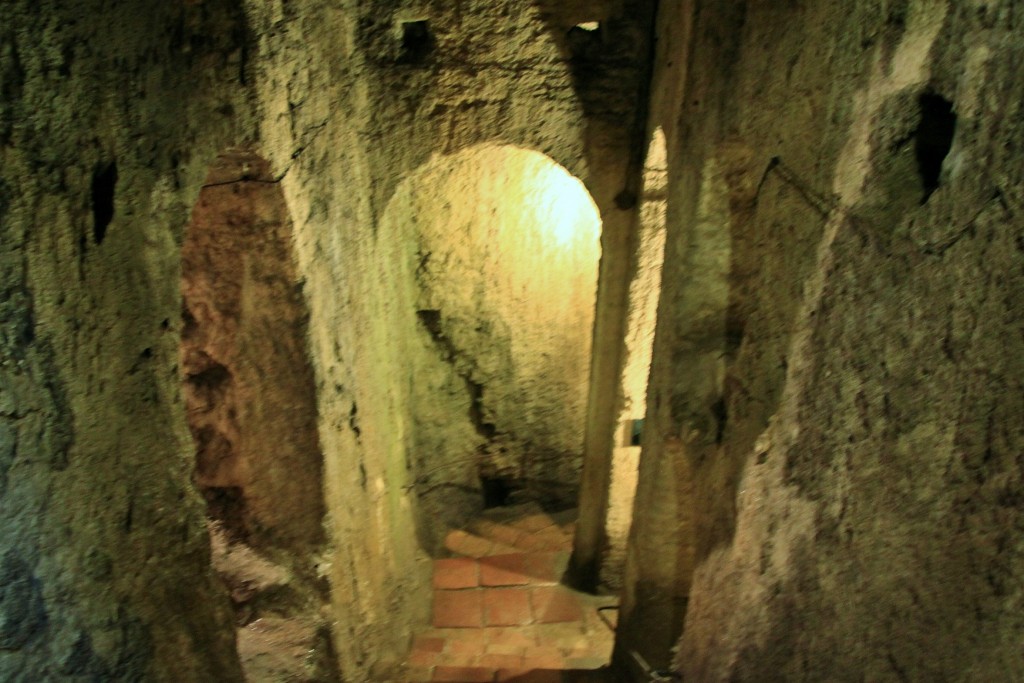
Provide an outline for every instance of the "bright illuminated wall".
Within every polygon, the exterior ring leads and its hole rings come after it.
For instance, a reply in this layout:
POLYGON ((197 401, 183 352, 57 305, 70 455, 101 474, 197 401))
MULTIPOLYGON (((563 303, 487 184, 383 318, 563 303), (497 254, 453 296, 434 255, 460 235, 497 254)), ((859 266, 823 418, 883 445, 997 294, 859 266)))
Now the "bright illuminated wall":
POLYGON ((608 550, 601 572, 602 583, 619 587, 625 559, 626 542, 631 524, 641 448, 631 440, 633 421, 643 419, 646 413, 646 396, 660 290, 665 241, 667 165, 665 135, 659 127, 655 132, 650 144, 644 170, 644 192, 640 213, 635 274, 630 284, 628 321, 625 342, 626 354, 621 380, 621 406, 613 458, 607 522, 608 550))
POLYGON ((382 239, 390 235, 405 242, 404 258, 413 282, 405 293, 410 310, 398 316, 418 315, 415 335, 423 347, 411 342, 399 361, 414 369, 410 387, 414 457, 420 474, 460 459, 471 461, 428 476, 427 490, 438 480, 456 480, 468 487, 478 485, 478 474, 522 479, 545 495, 572 497, 579 479, 599 251, 600 218, 584 185, 545 155, 509 146, 482 146, 431 161, 396 193, 385 217, 382 239))

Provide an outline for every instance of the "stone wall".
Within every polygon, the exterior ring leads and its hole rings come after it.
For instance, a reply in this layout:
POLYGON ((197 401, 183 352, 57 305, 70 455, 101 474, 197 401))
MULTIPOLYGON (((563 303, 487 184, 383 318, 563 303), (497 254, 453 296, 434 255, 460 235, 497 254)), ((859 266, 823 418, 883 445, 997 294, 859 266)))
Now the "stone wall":
MULTIPOLYGON (((419 231, 396 199, 434 161, 485 145, 508 145, 546 156, 583 181, 602 217, 600 281, 615 283, 633 213, 640 154, 632 143, 639 129, 637 94, 642 90, 648 44, 643 3, 536 3, 510 1, 453 8, 448 4, 371 2, 336 6, 253 3, 249 14, 256 42, 255 97, 260 113, 260 148, 274 168, 295 221, 296 257, 310 307, 310 350, 317 378, 328 515, 334 547, 331 573, 342 676, 387 675, 388 657, 400 657, 408 641, 409 623, 426 615, 426 558, 421 549, 435 548, 439 529, 470 511, 458 500, 482 502, 464 468, 443 468, 421 486, 416 480, 481 443, 472 414, 473 394, 414 316, 419 308, 408 256, 417 254, 419 231), (452 496, 440 507, 423 498, 435 484, 441 494, 469 485, 467 496, 452 496), (594 19, 602 25, 595 34, 575 26, 594 19), (418 414, 409 399, 417 386, 418 414), (427 386, 451 387, 431 395, 427 386), (411 372, 433 368, 420 378, 411 372)), ((597 304, 597 327, 615 326, 622 304, 607 294, 597 304)), ((618 371, 616 349, 595 352, 614 386, 618 371)), ((588 425, 602 431, 610 423, 588 417, 588 425)))
POLYGON ((1021 142, 1020 11, 1013 4, 912 1, 893 3, 686 3, 661 9, 653 120, 665 127, 669 149, 668 239, 637 503, 629 554, 617 661, 628 666, 636 649, 654 666, 667 667, 681 632, 673 665, 688 680, 1005 680, 1021 667, 1022 486, 1021 366, 1021 142))
POLYGON ((229 533, 258 547, 278 550, 297 559, 316 554, 323 542, 322 459, 317 434, 314 383, 305 348, 307 315, 291 257, 291 222, 278 185, 269 178, 263 162, 253 154, 235 153, 229 158, 222 154, 205 183, 191 216, 181 253, 183 310, 181 367, 188 424, 197 448, 195 480, 206 498, 210 513, 229 533))
MULTIPOLYGON (((642 88, 648 38, 641 3, 537 3, 510 1, 453 8, 447 3, 248 3, 246 12, 252 37, 251 106, 258 116, 258 150, 267 157, 293 218, 297 269, 310 310, 309 348, 316 378, 325 486, 336 646, 344 679, 385 678, 405 650, 412 625, 426 616, 428 569, 424 549, 433 549, 444 511, 422 497, 418 477, 453 457, 428 445, 479 443, 466 386, 415 317, 417 294, 401 289, 411 284, 406 256, 417 252, 419 230, 391 204, 432 160, 490 143, 508 145, 545 155, 582 180, 602 215, 602 254, 618 254, 633 214, 628 198, 636 161, 632 140, 638 127, 637 92, 642 88), (461 393, 409 396, 424 380, 411 373, 425 367, 438 371, 426 381, 461 388, 461 393), (578 22, 601 21, 600 32, 581 34, 578 22), (433 398, 432 413, 415 412, 433 398)), ((455 468, 431 479, 431 483, 465 485, 466 471, 455 468)), ((598 326, 622 314, 613 302, 597 306, 598 326)), ((602 280, 616 261, 602 260, 602 280)))
POLYGON ((236 130, 230 114, 241 102, 243 16, 231 3, 173 4, 8 2, 0 32, 0 392, 0 679, 13 680, 240 681, 227 596, 211 570, 202 504, 191 483, 193 448, 184 421, 177 364, 180 297, 178 290, 178 245, 209 160, 236 130))
POLYGON ((381 221, 381 244, 403 245, 389 255, 396 273, 380 291, 380 307, 393 315, 388 324, 398 353, 390 362, 407 373, 405 403, 413 426, 408 437, 417 493, 425 512, 424 535, 439 540, 445 525, 461 525, 459 515, 479 509, 481 479, 494 483, 496 503, 502 487, 537 500, 572 504, 579 483, 597 274, 600 222, 596 207, 582 184, 544 155, 508 146, 485 145, 431 160, 396 191, 381 221))

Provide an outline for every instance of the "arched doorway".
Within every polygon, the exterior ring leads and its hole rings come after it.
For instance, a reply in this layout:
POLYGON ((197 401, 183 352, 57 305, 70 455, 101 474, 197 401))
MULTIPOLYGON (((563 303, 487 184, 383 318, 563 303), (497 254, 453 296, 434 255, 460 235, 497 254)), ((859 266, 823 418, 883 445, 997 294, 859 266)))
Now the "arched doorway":
POLYGON ((263 158, 244 150, 228 150, 214 161, 192 213, 181 253, 182 326, 180 355, 187 422, 196 446, 194 481, 206 500, 214 568, 227 585, 236 610, 239 652, 248 675, 262 681, 286 675, 288 680, 328 680, 332 663, 327 629, 317 614, 327 595, 318 578, 314 560, 323 543, 322 458, 318 441, 314 379, 306 351, 307 312, 291 256, 291 225, 283 195, 263 158))
POLYGON ((579 483, 599 251, 600 217, 584 185, 546 155, 508 145, 482 145, 431 160, 398 187, 382 219, 378 239, 404 271, 390 276, 392 326, 401 338, 394 361, 406 368, 410 426, 407 444, 412 480, 420 508, 421 539, 432 550, 445 529, 457 526, 482 506, 528 498, 553 506, 573 506, 579 483))

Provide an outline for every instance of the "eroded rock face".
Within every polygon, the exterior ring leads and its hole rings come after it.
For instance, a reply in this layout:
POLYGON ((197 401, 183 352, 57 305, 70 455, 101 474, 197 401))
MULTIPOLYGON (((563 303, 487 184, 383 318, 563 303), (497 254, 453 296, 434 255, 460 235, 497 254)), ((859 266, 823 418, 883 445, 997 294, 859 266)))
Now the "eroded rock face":
MULTIPOLYGON (((630 225, 629 190, 635 198, 642 133, 637 114, 648 56, 647 2, 572 3, 505 1, 453 7, 397 5, 382 1, 346 5, 250 3, 249 15, 261 77, 253 81, 254 102, 260 113, 259 148, 275 170, 294 220, 296 262, 310 310, 310 348, 316 377, 331 548, 329 568, 336 625, 335 640, 343 675, 357 680, 388 677, 387 669, 402 658, 414 621, 427 618, 429 569, 424 550, 437 545, 431 531, 481 505, 476 468, 459 471, 467 491, 451 486, 435 489, 436 507, 423 500, 419 476, 454 452, 474 454, 482 439, 469 415, 473 396, 416 316, 416 310, 441 310, 418 304, 415 282, 416 230, 392 231, 388 207, 402 186, 434 159, 489 145, 508 145, 549 157, 585 184, 602 218, 600 279, 615 282, 630 225), (447 438, 437 449, 420 447, 416 439, 429 433, 447 438), (419 387, 444 387, 444 393, 417 395, 415 414, 409 396, 419 387), (600 31, 583 34, 577 23, 599 20, 600 31), (457 405, 450 417, 442 405, 457 405)), ((625 314, 614 296, 597 305, 595 326, 605 330, 625 314)), ((601 353, 613 391, 619 375, 611 354, 601 353)), ((611 422, 587 418, 600 432, 611 422)), ((480 411, 481 424, 493 423, 480 411)))
POLYGON ((290 253, 291 227, 281 191, 259 157, 236 155, 237 173, 223 179, 224 172, 212 174, 201 191, 188 228, 182 252, 183 319, 181 361, 187 419, 196 444, 196 483, 207 497, 212 515, 240 538, 251 541, 258 547, 270 547, 299 554, 310 553, 322 542, 322 461, 317 434, 315 393, 312 374, 305 351, 307 315, 290 253))
POLYGON ((434 160, 396 193, 385 216, 381 240, 408 245, 394 256, 404 261, 407 283, 395 287, 396 324, 404 325, 404 363, 412 381, 408 406, 414 427, 411 440, 417 480, 442 518, 455 485, 479 490, 481 478, 501 479, 539 499, 572 503, 579 480, 597 272, 600 221, 596 207, 582 184, 543 155, 511 147, 485 146, 434 160))
POLYGON ((657 666, 674 666, 688 680, 1004 680, 1022 667, 1019 577, 1024 576, 1021 392, 1022 223, 1019 212, 1022 181, 1020 107, 1020 16, 1011 3, 966 4, 910 1, 881 16, 872 3, 825 3, 788 7, 708 3, 663 12, 659 80, 682 84, 655 98, 655 119, 664 122, 669 141, 669 232, 641 471, 617 656, 625 664, 633 648, 657 666), (690 63, 676 50, 693 40, 690 63))
POLYGON ((6 3, 0 42, 0 408, 0 679, 15 681, 72 680, 240 680, 228 599, 211 570, 201 502, 190 481, 189 442, 176 384, 177 244, 206 161, 192 158, 221 145, 231 126, 223 113, 238 103, 240 13, 225 2, 142 7, 137 3, 52 5, 6 3))
POLYGON ((235 608, 242 664, 250 681, 290 676, 294 680, 332 680, 331 649, 319 636, 328 630, 321 613, 328 595, 317 566, 324 548, 322 462, 317 429, 315 388, 306 350, 308 316, 291 255, 291 224, 281 191, 261 157, 236 149, 217 157, 192 213, 181 254, 182 298, 181 368, 186 417, 195 445, 195 482, 206 500, 215 569, 230 591, 235 608), (256 637, 266 631, 251 624, 273 623, 289 637, 256 637))

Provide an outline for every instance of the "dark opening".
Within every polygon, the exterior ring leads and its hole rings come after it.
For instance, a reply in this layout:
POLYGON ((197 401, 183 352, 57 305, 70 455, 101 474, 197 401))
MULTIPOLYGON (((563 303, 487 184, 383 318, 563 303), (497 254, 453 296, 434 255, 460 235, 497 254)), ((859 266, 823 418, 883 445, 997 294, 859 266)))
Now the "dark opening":
POLYGON ((632 446, 641 446, 644 420, 642 419, 631 420, 630 430, 629 445, 632 446))
POLYGON ((484 507, 487 508, 499 507, 508 504, 509 499, 513 491, 513 484, 508 478, 490 477, 482 475, 480 477, 482 490, 484 499, 484 507))
POLYGON ((601 38, 600 23, 596 21, 578 23, 567 31, 566 38, 570 52, 577 58, 593 59, 599 57, 601 38))
POLYGON ((94 242, 99 245, 105 237, 107 229, 114 215, 114 206, 115 188, 118 178, 116 161, 101 165, 94 171, 91 188, 93 216, 94 220, 93 229, 94 242))
POLYGON ((716 423, 716 436, 715 441, 717 445, 723 443, 725 431, 728 420, 728 411, 725 397, 721 397, 713 403, 711 407, 711 411, 716 423))
POLYGON ((925 93, 919 98, 920 112, 920 122, 915 134, 915 154, 924 191, 921 204, 925 203, 939 186, 942 164, 949 152, 952 144, 957 118, 953 110, 953 103, 939 95, 932 93, 925 93))
POLYGON ((245 542, 248 538, 248 528, 245 495, 241 487, 231 486, 225 487, 202 487, 201 492, 207 504, 207 514, 210 519, 220 522, 223 530, 229 539, 236 542, 245 542))
POLYGON ((417 21, 402 22, 402 49, 400 61, 407 63, 418 62, 422 61, 433 49, 434 41, 429 29, 428 23, 425 19, 417 21))

